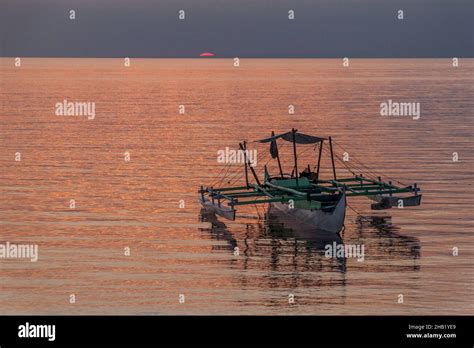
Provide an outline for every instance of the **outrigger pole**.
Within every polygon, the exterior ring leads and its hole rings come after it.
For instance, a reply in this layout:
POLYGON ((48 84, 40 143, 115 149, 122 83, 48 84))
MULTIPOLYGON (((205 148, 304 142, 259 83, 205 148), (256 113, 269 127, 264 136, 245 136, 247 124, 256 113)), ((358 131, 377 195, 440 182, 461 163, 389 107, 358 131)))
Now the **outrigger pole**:
POLYGON ((332 144, 332 140, 331 136, 327 137, 329 138, 330 151, 332 164, 333 173, 334 177, 334 180, 337 180, 336 176, 336 172, 334 160, 333 149, 332 144))
POLYGON ((298 171, 297 160, 296 143, 295 132, 296 134, 297 130, 293 128, 292 131, 293 149, 294 154, 295 172, 296 183, 296 187, 298 187, 298 171))

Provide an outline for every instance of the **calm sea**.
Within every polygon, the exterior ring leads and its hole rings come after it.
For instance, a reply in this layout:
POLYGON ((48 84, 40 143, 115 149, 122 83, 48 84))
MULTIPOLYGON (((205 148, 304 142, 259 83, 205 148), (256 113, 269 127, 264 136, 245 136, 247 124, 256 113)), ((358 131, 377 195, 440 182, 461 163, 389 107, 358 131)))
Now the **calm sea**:
MULTIPOLYGON (((242 59, 238 68, 231 59, 134 59, 127 69, 121 59, 22 59, 21 67, 15 67, 13 58, 0 59, 0 243, 38 244, 40 260, 0 259, 0 314, 413 314, 473 314, 473 160, 474 60, 462 58, 456 68, 449 59, 379 60, 355 59, 344 69, 341 60, 242 59), (369 199, 350 199, 342 241, 346 244, 362 244, 365 248, 365 260, 325 258, 324 245, 334 242, 315 233, 266 220, 264 207, 248 207, 234 223, 201 215, 197 191, 200 185, 210 184, 223 167, 217 161, 217 151, 228 147, 234 150, 240 141, 258 139, 294 128, 306 133, 335 138, 337 155, 349 154, 349 162, 358 160, 388 181, 390 177, 409 184, 417 182, 423 195, 421 207, 372 211, 369 199), (380 104, 389 101, 421 103, 421 118, 380 116, 380 104), (55 115, 56 104, 65 101, 95 103, 95 118, 55 115), (295 107, 294 115, 287 112, 289 104, 295 107), (453 256, 453 248, 458 248, 458 256, 453 256), (22 160, 14 161, 19 152, 22 160), (75 209, 69 207, 73 198, 75 209)), ((236 164, 231 173, 241 174, 242 166, 236 164)), ((328 168, 330 162, 324 158, 322 165, 328 168)), ((289 167, 290 156, 283 164, 289 167)))

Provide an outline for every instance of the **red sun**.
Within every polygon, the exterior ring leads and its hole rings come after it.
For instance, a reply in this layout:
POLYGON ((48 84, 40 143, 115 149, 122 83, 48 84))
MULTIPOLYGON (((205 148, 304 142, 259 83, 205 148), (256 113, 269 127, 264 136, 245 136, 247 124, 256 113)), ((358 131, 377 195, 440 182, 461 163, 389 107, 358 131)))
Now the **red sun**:
POLYGON ((214 55, 213 53, 209 52, 204 52, 200 54, 200 57, 213 57, 214 55))

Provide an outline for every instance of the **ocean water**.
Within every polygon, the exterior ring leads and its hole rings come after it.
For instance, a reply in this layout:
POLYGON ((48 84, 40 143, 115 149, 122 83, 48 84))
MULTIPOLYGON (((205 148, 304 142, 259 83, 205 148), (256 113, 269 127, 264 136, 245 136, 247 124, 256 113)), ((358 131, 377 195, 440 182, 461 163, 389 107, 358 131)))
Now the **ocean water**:
MULTIPOLYGON (((15 67, 13 58, 0 58, 0 243, 38 244, 39 258, 37 262, 21 259, 0 259, 0 314, 346 314, 361 315, 392 314, 473 314, 473 161, 474 59, 461 59, 458 67, 453 67, 450 59, 353 59, 345 69, 340 59, 242 59, 239 67, 234 67, 232 59, 134 59, 127 69, 121 59, 56 59, 22 58, 22 67, 15 67), (350 199, 341 240, 266 218, 264 206, 243 208, 234 222, 200 213, 197 191, 200 185, 209 185, 224 168, 217 160, 217 150, 235 149, 244 138, 263 157, 268 149, 250 141, 295 128, 309 134, 334 137, 336 155, 349 154, 349 164, 360 167, 358 160, 383 179, 419 184, 423 196, 421 207, 372 211, 369 199, 350 199), (380 116, 380 104, 389 100, 420 103, 420 118, 380 116), (364 260, 325 257, 324 246, 333 242, 364 245, 364 260), (65 101, 95 103, 95 117, 56 115, 56 104, 65 101), (288 112, 289 104, 295 107, 294 115, 288 112), (15 161, 15 153, 21 153, 21 161, 15 161), (70 208, 70 199, 75 200, 75 209, 70 208)), ((242 164, 231 167, 232 178, 241 182, 242 164)), ((323 158, 324 176, 330 178, 329 159, 323 158)), ((311 147, 302 161, 315 159, 311 147)), ((291 157, 285 156, 284 168, 291 168, 291 157)), ((289 154, 289 146, 281 148, 282 157, 289 154)), ((261 174, 264 162, 260 161, 256 167, 261 174)), ((337 176, 349 174, 340 168, 337 176)))

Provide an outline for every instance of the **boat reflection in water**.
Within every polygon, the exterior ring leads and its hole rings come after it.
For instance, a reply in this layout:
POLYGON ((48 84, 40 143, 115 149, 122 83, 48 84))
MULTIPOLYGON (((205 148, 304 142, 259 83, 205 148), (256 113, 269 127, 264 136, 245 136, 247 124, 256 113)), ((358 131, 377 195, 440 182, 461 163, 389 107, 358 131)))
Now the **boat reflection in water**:
POLYGON ((201 209, 201 220, 212 224, 212 228, 202 230, 216 240, 227 242, 213 247, 213 252, 226 250, 232 255, 238 247, 239 257, 230 258, 232 265, 243 271, 238 274, 243 288, 279 289, 286 291, 306 292, 305 298, 299 300, 311 304, 341 304, 346 302, 346 287, 348 280, 364 283, 370 275, 382 272, 415 272, 419 270, 420 244, 418 239, 401 235, 396 227, 392 225, 390 216, 367 216, 349 220, 356 221, 345 228, 341 234, 328 233, 304 227, 289 219, 285 220, 280 216, 276 216, 267 213, 264 219, 239 224, 222 222, 213 215, 201 209), (365 246, 365 257, 362 263, 355 258, 335 257, 326 257, 326 245, 336 245, 360 244, 365 246))
MULTIPOLYGON (((274 215, 270 212, 266 214, 264 220, 237 224, 238 228, 230 228, 213 214, 207 213, 205 209, 201 209, 201 221, 211 223, 210 235, 217 240, 224 240, 228 242, 227 246, 217 245, 212 250, 223 249, 233 251, 238 246, 239 252, 245 256, 250 257, 257 254, 258 246, 267 245, 278 246, 283 254, 294 253, 312 252, 316 258, 319 255, 325 256, 326 246, 334 243, 343 245, 345 236, 346 242, 364 244, 369 251, 368 257, 398 258, 413 261, 412 267, 415 271, 418 267, 417 261, 420 257, 421 248, 418 238, 406 236, 399 233, 399 228, 391 224, 391 216, 358 216, 355 220, 355 224, 337 234, 315 229, 298 223, 291 218, 286 219, 280 215, 274 215), (291 251, 287 248, 291 246, 291 251)), ((337 260, 345 260, 345 257, 338 257, 337 260)), ((340 271, 346 271, 342 267, 340 271)))
POLYGON ((421 253, 420 242, 418 238, 403 235, 399 233, 399 228, 391 224, 391 216, 359 216, 356 220, 356 225, 355 234, 357 238, 367 245, 373 258, 383 259, 386 263, 391 260, 403 262, 403 265, 392 262, 388 268, 380 266, 378 268, 379 271, 390 270, 395 270, 400 271, 410 269, 415 271, 419 270, 419 260, 421 253), (407 262, 409 260, 412 262, 407 262))

